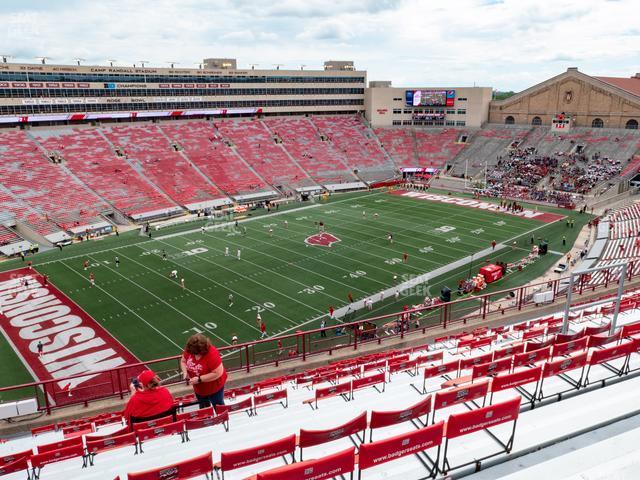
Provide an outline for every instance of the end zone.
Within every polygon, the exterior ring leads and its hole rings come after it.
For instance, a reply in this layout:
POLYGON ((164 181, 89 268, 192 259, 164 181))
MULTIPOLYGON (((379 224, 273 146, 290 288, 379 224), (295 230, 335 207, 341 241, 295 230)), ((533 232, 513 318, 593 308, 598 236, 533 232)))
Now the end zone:
POLYGON ((567 217, 564 215, 547 212, 536 211, 525 209, 518 212, 511 212, 500 208, 499 204, 472 199, 422 192, 418 192, 402 190, 388 192, 389 194, 421 200, 452 204, 465 207, 491 211, 496 213, 536 220, 545 223, 552 223, 567 217))
POLYGON ((106 395, 113 391, 113 380, 108 373, 93 373, 132 363, 139 363, 138 359, 101 326, 87 313, 49 282, 45 287, 42 275, 33 270, 25 268, 0 273, 0 300, 2 307, 0 318, 0 327, 6 338, 35 379, 40 381, 55 380, 74 375, 88 374, 82 377, 50 383, 53 388, 48 390, 50 403, 58 405, 91 398, 101 394, 106 395), (41 341, 44 351, 39 355, 37 346, 41 341), (73 396, 69 396, 69 389, 73 396))

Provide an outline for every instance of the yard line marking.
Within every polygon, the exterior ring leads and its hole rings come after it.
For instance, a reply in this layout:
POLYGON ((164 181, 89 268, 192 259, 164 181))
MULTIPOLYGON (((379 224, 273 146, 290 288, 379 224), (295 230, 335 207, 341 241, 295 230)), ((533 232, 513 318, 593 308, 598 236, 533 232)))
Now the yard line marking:
MULTIPOLYGON (((198 294, 193 290, 186 288, 185 290, 190 292, 216 308, 224 312, 229 314, 241 322, 244 323, 255 330, 259 332, 260 330, 255 326, 245 321, 241 318, 219 306, 212 302, 206 298, 198 294)), ((149 270, 174 284, 169 278, 162 274, 158 271, 147 266, 129 257, 124 254, 120 254, 125 258, 149 270)), ((170 261, 181 267, 183 267, 175 262, 170 261)), ((204 276, 203 277, 208 279, 208 277, 204 276)), ((186 266, 185 269, 189 270, 186 266)))
MULTIPOLYGON (((383 224, 393 227, 397 226, 385 222, 378 219, 373 221, 364 223, 356 217, 350 217, 347 213, 338 213, 338 215, 346 216, 353 219, 351 223, 358 224, 382 231, 386 233, 390 231, 389 228, 382 228, 375 225, 383 224)), ((400 234, 391 230, 394 236, 412 237, 401 232, 412 231, 414 234, 435 239, 441 243, 446 237, 427 232, 414 230, 410 228, 399 230, 400 234)), ((466 245, 470 247, 476 247, 478 238, 474 236, 459 232, 459 230, 456 230, 456 235, 464 237, 468 237, 474 240, 472 243, 460 242, 461 245, 466 245)), ((456 252, 467 253, 469 249, 458 248, 451 245, 441 244, 447 250, 451 250, 456 252)), ((467 212, 446 216, 446 221, 461 217, 465 217, 469 214, 467 212)), ((453 256, 438 252, 438 255, 452 259, 457 259, 459 256, 453 256)), ((402 242, 393 242, 399 245, 404 245, 410 248, 418 248, 413 245, 402 242)), ((393 210, 393 215, 402 215, 399 211, 393 210)), ((411 225, 419 227, 415 222, 411 225)), ((355 231, 354 230, 343 227, 341 227, 351 231, 355 231)), ((403 223, 412 223, 407 221, 403 221, 403 223)))
MULTIPOLYGON (((306 268, 299 265, 295 262, 288 262, 294 267, 303 270, 312 274, 320 276, 334 283, 342 285, 350 289, 359 291, 365 294, 368 294, 368 292, 359 288, 349 285, 318 272, 306 268)), ((268 256, 277 260, 281 263, 277 268, 281 268, 286 260, 278 258, 278 257, 268 254, 261 250, 235 243, 229 240, 224 240, 228 243, 237 247, 245 248, 249 250, 257 252, 264 256, 268 256)), ((302 255, 303 261, 310 259, 339 270, 349 273, 352 271, 333 264, 318 260, 315 257, 296 252, 297 254, 302 255)), ((289 250, 276 244, 255 238, 261 243, 273 248, 274 247, 288 251, 289 250)), ((386 286, 387 284, 372 278, 367 278, 367 279, 386 286)), ((209 234, 204 234, 208 237, 217 240, 217 238, 209 234)), ((306 287, 309 286, 299 282, 297 282, 306 287)), ((277 236, 279 238, 286 239, 285 237, 277 236)))
MULTIPOLYGON (((212 331, 208 329, 188 315, 182 311, 172 305, 157 295, 141 285, 134 281, 128 278, 115 269, 106 265, 104 265, 107 269, 115 273, 136 286, 154 297, 167 306, 174 310, 197 326, 202 328, 209 333, 222 341, 227 344, 230 344, 221 337, 212 331)), ((122 257, 129 258, 127 256, 121 253, 122 257)), ((89 256, 90 259, 94 257, 89 256)))
MULTIPOLYGON (((510 238, 504 242, 508 243, 512 242, 514 239, 528 235, 540 229, 558 222, 564 219, 559 219, 553 222, 541 225, 531 230, 524 232, 520 235, 510 238)), ((438 280, 439 282, 443 282, 452 279, 460 274, 455 274, 449 275, 443 278, 440 277, 447 273, 443 273, 441 276, 435 277, 429 280, 438 280)), ((495 249, 506 249, 501 253, 497 254, 496 258, 500 257, 505 254, 510 252, 505 248, 509 245, 502 244, 498 244, 495 249)), ((372 314, 397 303, 404 303, 401 301, 388 303, 373 310, 372 314)), ((451 270, 456 270, 463 267, 469 263, 474 260, 469 259, 465 264, 456 267, 451 270)), ((430 293, 431 284, 427 289, 428 293, 430 293)), ((479 260, 484 257, 479 257, 475 260, 479 260)))
MULTIPOLYGON (((185 350, 181 346, 176 343, 162 332, 152 325, 142 317, 135 312, 130 308, 97 284, 92 288, 97 288, 121 305, 127 310, 141 320, 160 335, 177 347, 181 351, 185 350)), ((83 280, 88 281, 85 277, 68 265, 63 261, 58 261, 64 266, 82 278, 83 280)))
MULTIPOLYGON (((273 291, 280 295, 285 297, 308 308, 310 308, 316 311, 322 311, 318 309, 287 295, 268 286, 260 283, 253 279, 249 276, 242 274, 222 265, 208 259, 206 255, 199 255, 198 257, 207 262, 231 272, 232 273, 240 276, 262 287, 273 291)), ((256 266, 265 270, 272 271, 269 269, 265 268, 243 258, 241 261, 256 266)), ((328 297, 341 301, 337 297, 321 292, 323 294, 328 297)), ((174 246, 171 244, 161 241, 161 243, 168 245, 173 248, 179 249, 181 247, 174 246)), ((272 272, 291 281, 292 279, 276 272, 272 272)), ((297 281, 293 281, 302 285, 307 286, 297 281)))
MULTIPOLYGON (((239 298, 243 298, 254 304, 258 304, 258 303, 245 295, 234 290, 202 274, 187 267, 172 260, 167 260, 178 266, 192 272, 225 289, 236 294, 239 298)), ((319 311, 318 309, 292 298, 285 294, 266 286, 258 284, 275 292, 276 294, 294 301, 312 310, 319 311)), ((221 267, 249 280, 254 283, 259 283, 246 276, 222 266, 215 262, 208 260, 204 255, 199 255, 199 258, 208 263, 221 267)), ((279 313, 274 310, 268 310, 276 315, 289 321, 290 319, 279 313)), ((175 246, 170 243, 164 242, 160 242, 180 251, 181 247, 175 246)), ((147 250, 141 249, 144 251, 149 251, 147 250)))
MULTIPOLYGON (((436 214, 432 217, 436 219, 440 218, 442 214, 448 211, 447 205, 437 202, 430 201, 422 202, 429 206, 429 208, 425 210, 420 207, 412 198, 404 197, 399 197, 410 201, 402 202, 403 207, 399 211, 395 209, 396 204, 389 204, 380 208, 383 210, 390 210, 406 216, 408 214, 400 213, 406 210, 416 210, 423 214, 430 215, 432 211, 436 214)), ((476 209, 477 217, 483 218, 486 217, 486 222, 496 218, 495 214, 501 214, 502 212, 492 212, 476 209)), ((470 219, 467 223, 481 227, 487 227, 486 223, 477 223, 470 219)), ((508 216, 509 219, 513 220, 517 224, 519 220, 528 220, 528 219, 516 216, 508 216)), ((467 213, 458 214, 463 216, 467 215, 472 218, 476 216, 476 215, 469 215, 468 211, 467 213)), ((509 230, 513 228, 509 226, 504 227, 509 230)), ((461 205, 457 205, 463 207, 469 210, 468 208, 461 205)))

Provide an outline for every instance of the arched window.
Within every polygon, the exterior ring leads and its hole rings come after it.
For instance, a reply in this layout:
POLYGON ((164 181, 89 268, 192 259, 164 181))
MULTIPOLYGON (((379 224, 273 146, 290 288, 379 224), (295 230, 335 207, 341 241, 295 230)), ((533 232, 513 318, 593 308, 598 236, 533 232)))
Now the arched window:
POLYGON ((632 129, 637 130, 638 128, 638 121, 634 119, 631 119, 626 122, 625 129, 632 129))
POLYGON ((533 118, 531 124, 534 126, 538 126, 542 125, 542 121, 540 117, 537 116, 533 118))
POLYGON ((598 118, 595 118, 592 122, 592 128, 602 128, 604 127, 604 123, 602 119, 598 118))
POLYGON ((507 116, 505 119, 505 124, 510 125, 514 124, 515 122, 515 120, 513 116, 507 116))

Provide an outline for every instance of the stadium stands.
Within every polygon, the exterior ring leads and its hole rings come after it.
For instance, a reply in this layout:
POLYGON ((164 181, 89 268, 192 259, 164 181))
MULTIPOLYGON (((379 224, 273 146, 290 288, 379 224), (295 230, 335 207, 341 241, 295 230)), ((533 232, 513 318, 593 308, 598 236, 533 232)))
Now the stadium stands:
POLYGON ((7 245, 18 242, 22 241, 22 237, 19 236, 14 230, 10 228, 0 224, 0 246, 7 245))
MULTIPOLYGON (((592 267, 603 267, 627 263, 628 272, 640 272, 640 205, 632 204, 613 211, 596 223, 596 241, 583 264, 585 268, 592 267)), ((621 272, 621 267, 614 267, 605 271, 594 272, 589 279, 589 284, 609 282, 616 282, 621 272)))
POLYGON ((640 132, 578 128, 565 135, 551 134, 548 128, 505 125, 489 125, 476 131, 452 128, 425 129, 408 127, 370 129, 360 117, 351 115, 319 115, 310 117, 269 117, 265 119, 238 119, 171 121, 158 124, 140 123, 99 127, 80 127, 36 128, 27 132, 13 131, 0 134, 0 151, 2 155, 0 188, 5 212, 45 235, 99 222, 101 214, 116 210, 135 220, 150 219, 183 212, 182 206, 191 210, 230 203, 229 195, 247 201, 270 197, 302 187, 391 179, 399 167, 429 167, 441 169, 450 163, 453 175, 477 175, 486 169, 491 183, 486 193, 565 204, 578 202, 573 195, 586 193, 623 173, 629 176, 638 169, 634 156, 640 146, 640 132), (61 159, 61 163, 49 162, 48 155, 61 159), (22 166, 29 163, 29 175, 25 177, 22 166), (46 189, 32 188, 42 184, 46 189))
POLYGON ((485 169, 485 164, 490 168, 497 163, 498 157, 506 155, 508 148, 516 142, 522 143, 530 131, 530 127, 509 126, 501 125, 487 125, 487 126, 475 132, 470 143, 454 158, 454 166, 451 173, 457 175, 464 175, 466 171, 469 176, 474 176, 485 169))
POLYGON ((67 129, 45 130, 32 131, 32 135, 50 152, 57 152, 64 160, 64 165, 92 190, 126 215, 130 216, 143 213, 175 208, 175 204, 169 200, 151 184, 122 157, 118 155, 98 129, 92 128, 71 128, 67 129))
POLYGON ((251 170, 228 144, 224 142, 215 129, 212 123, 204 121, 192 121, 162 124, 161 128, 171 140, 179 145, 190 160, 226 194, 233 195, 260 192, 268 189, 267 185, 251 170))
POLYGON ((415 138, 412 133, 412 130, 408 128, 379 128, 374 131, 379 139, 382 146, 390 155, 398 167, 414 167, 417 163, 417 155, 416 151, 415 138))
POLYGON ((128 126, 121 125, 105 128, 104 133, 111 143, 120 149, 128 160, 138 170, 178 204, 184 206, 225 196, 204 178, 185 157, 175 150, 160 129, 154 123, 128 126))
POLYGON ((312 178, 322 184, 337 183, 356 180, 346 162, 344 155, 327 139, 323 140, 320 133, 312 122, 308 118, 283 117, 281 118, 268 118, 263 121, 275 136, 282 140, 283 145, 302 168, 309 173, 312 178))
POLYGON ((320 132, 324 135, 333 143, 334 147, 342 152, 349 167, 358 170, 358 175, 365 180, 385 180, 394 176, 395 166, 381 147, 373 132, 363 122, 358 116, 315 116, 311 119, 320 132))
POLYGON ((229 139, 243 159, 249 163, 258 174, 270 184, 277 187, 282 186, 293 187, 310 185, 315 183, 287 154, 280 145, 276 144, 272 134, 268 131, 263 122, 255 120, 222 120, 215 123, 220 135, 224 138, 229 139))
POLYGON ((65 172, 61 166, 50 162, 36 143, 27 136, 25 132, 14 131, 0 134, 0 138, 2 162, 0 162, 0 182, 7 194, 19 202, 13 209, 9 206, 14 202, 8 201, 7 206, 18 218, 33 227, 35 231, 43 235, 47 235, 73 226, 88 225, 99 221, 98 214, 108 206, 104 202, 65 172), (18 207, 20 202, 25 204, 28 208, 18 207))
POLYGON ((446 128, 442 129, 416 129, 415 132, 418 162, 417 167, 428 167, 442 169, 448 164, 465 148, 465 144, 459 141, 460 137, 464 135, 470 137, 470 133, 459 129, 446 128))

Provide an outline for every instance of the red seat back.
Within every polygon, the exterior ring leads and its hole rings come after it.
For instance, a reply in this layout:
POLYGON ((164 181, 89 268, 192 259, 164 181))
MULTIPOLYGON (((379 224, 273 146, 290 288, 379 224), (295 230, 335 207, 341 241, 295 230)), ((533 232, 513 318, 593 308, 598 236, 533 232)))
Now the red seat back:
POLYGON ((545 378, 559 374, 568 371, 584 367, 587 362, 587 352, 576 354, 567 358, 563 358, 553 361, 547 361, 543 367, 543 377, 545 378))
MULTIPOLYGON (((65 460, 76 457, 81 457, 84 452, 84 447, 81 442, 77 444, 63 448, 51 450, 44 453, 39 453, 31 456, 31 465, 35 468, 41 468, 45 465, 65 460)), ((81 436, 77 438, 81 440, 81 436)))
POLYGON ((224 472, 252 465, 283 456, 288 454, 293 455, 296 448, 296 437, 294 434, 270 443, 231 452, 223 452, 221 455, 221 470, 224 472))
POLYGON ((184 430, 184 420, 172 422, 149 428, 137 430, 135 433, 139 441, 142 442, 152 439, 175 434, 181 434, 184 430))
POLYGON ((386 374, 383 372, 381 372, 376 374, 352 380, 352 389, 354 390, 386 382, 386 374))
POLYGON ((301 429, 299 436, 299 447, 304 448, 322 444, 343 438, 364 431, 367 427, 367 415, 364 411, 363 413, 343 425, 329 429, 323 430, 309 430, 301 429))
POLYGON ((29 466, 28 462, 30 457, 28 456, 24 456, 20 457, 16 457, 16 459, 11 462, 7 462, 0 465, 0 476, 6 475, 20 471, 27 470, 29 466))
POLYGON ((127 480, 149 480, 176 479, 185 480, 204 475, 207 475, 213 471, 213 467, 212 452, 208 453, 173 464, 141 472, 127 474, 127 480))
POLYGON ((428 415, 431 411, 432 399, 430 395, 424 399, 408 408, 396 411, 372 411, 369 426, 372 429, 380 428, 412 420, 413 419, 428 415))
POLYGON ((443 364, 425 368, 423 374, 424 380, 444 375, 448 373, 454 372, 458 372, 459 368, 460 360, 454 360, 443 364))
POLYGON ((37 446, 37 450, 39 454, 44 453, 51 451, 69 447, 74 446, 78 444, 82 445, 82 437, 74 437, 71 438, 37 446))
POLYGON ((349 474, 355 469, 355 447, 351 448, 329 456, 318 459, 303 461, 256 474, 256 480, 280 480, 284 479, 307 480, 322 480, 341 476, 349 474))
POLYGON ((477 431, 484 430, 497 425, 517 420, 521 401, 521 396, 504 402, 466 412, 454 414, 450 415, 446 426, 445 436, 450 439, 473 433, 477 431))
POLYGON ((134 433, 138 431, 168 424, 174 421, 172 416, 167 416, 144 422, 139 422, 132 425, 134 433))
POLYGON ((444 430, 444 422, 441 421, 433 425, 411 432, 366 444, 360 445, 358 465, 361 471, 386 462, 421 452, 431 448, 439 446, 442 442, 444 430))
POLYGON ((202 418, 209 417, 214 415, 214 410, 212 406, 201 409, 195 410, 189 412, 181 413, 176 415, 176 420, 186 420, 198 418, 202 418))
POLYGON ((465 385, 451 389, 437 392, 434 395, 433 410, 436 411, 440 409, 449 407, 458 404, 484 397, 488 391, 489 383, 488 379, 471 384, 465 385))
POLYGON ((513 369, 538 362, 545 361, 550 358, 551 354, 551 346, 546 347, 514 355, 513 365, 513 369))
POLYGON ((634 342, 626 342, 619 345, 615 345, 604 349, 594 349, 589 356, 588 363, 592 365, 608 362, 618 358, 625 357, 633 352, 635 346, 634 342))
POLYGON ((543 366, 539 365, 532 368, 527 368, 517 372, 504 374, 493 377, 490 388, 492 392, 496 392, 539 381, 541 377, 542 367, 543 366))
POLYGON ((216 405, 215 408, 216 413, 219 414, 225 411, 231 413, 239 411, 249 410, 253 408, 252 398, 250 397, 239 402, 222 405, 216 405))
POLYGON ((91 454, 96 454, 100 452, 130 445, 135 445, 136 441, 136 434, 133 432, 132 432, 117 436, 110 436, 106 438, 97 440, 86 440, 86 446, 87 452, 91 454))
POLYGON ((201 428, 205 428, 211 426, 222 424, 229 421, 229 411, 224 411, 216 416, 212 416, 208 417, 200 418, 189 419, 185 420, 185 427, 187 431, 193 430, 201 428))

